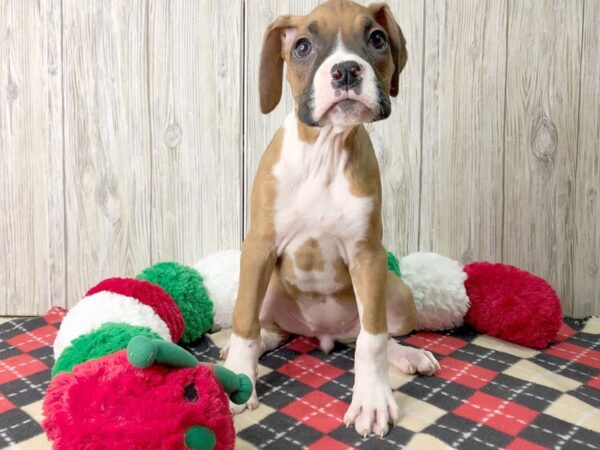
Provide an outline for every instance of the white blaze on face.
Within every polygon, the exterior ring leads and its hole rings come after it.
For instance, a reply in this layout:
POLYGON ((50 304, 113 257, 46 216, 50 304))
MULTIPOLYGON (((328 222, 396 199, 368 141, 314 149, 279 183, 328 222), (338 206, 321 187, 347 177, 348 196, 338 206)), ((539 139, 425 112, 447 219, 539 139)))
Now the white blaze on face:
POLYGON ((369 63, 358 55, 346 49, 339 34, 336 49, 321 64, 315 73, 313 81, 313 97, 314 101, 313 118, 316 122, 321 122, 325 119, 334 126, 344 127, 370 121, 374 112, 378 107, 378 101, 379 95, 377 77, 373 68, 369 63), (360 67, 361 84, 346 91, 332 86, 332 68, 337 64, 354 60, 360 67), (343 102, 344 106, 339 103, 345 100, 353 100, 360 103, 343 102))

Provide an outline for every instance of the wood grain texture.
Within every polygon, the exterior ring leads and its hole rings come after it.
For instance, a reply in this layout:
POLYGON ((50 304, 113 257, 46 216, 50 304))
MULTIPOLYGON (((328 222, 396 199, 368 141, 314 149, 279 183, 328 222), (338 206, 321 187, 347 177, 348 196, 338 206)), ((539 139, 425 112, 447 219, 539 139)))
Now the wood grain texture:
POLYGON ((592 0, 585 0, 584 7, 579 117, 577 159, 575 183, 575 215, 574 224, 576 229, 573 259, 573 296, 571 300, 573 314, 577 317, 585 317, 593 314, 600 315, 600 104, 600 2, 592 0))
POLYGON ((242 175, 241 156, 242 78, 241 56, 242 52, 242 2, 188 1, 160 1, 149 3, 148 62, 148 84, 151 114, 152 202, 152 255, 154 261, 171 260, 191 264, 207 253, 228 248, 241 248, 241 181, 242 175))
POLYGON ((503 255, 506 262, 514 264, 545 278, 557 289, 566 313, 570 315, 573 296, 574 233, 575 177, 577 142, 582 20, 583 15, 582 1, 548 1, 509 1, 506 97, 504 212, 504 232, 503 255))
POLYGON ((506 39, 506 1, 427 1, 425 8, 425 58, 423 104, 423 151, 422 155, 420 249, 440 253, 465 263, 475 260, 501 260, 503 127, 506 39))
MULTIPOLYGON (((152 262, 169 259, 189 263, 214 250, 239 247, 247 226, 249 196, 259 157, 294 103, 286 85, 281 104, 268 116, 260 114, 257 76, 264 29, 279 14, 307 14, 320 0, 89 0, 0 0, 0 209, 0 314, 43 314, 50 305, 73 305, 89 287, 104 277, 133 275, 152 262)), ((563 299, 564 312, 579 317, 600 312, 600 1, 591 0, 393 0, 388 2, 404 32, 410 53, 390 119, 368 126, 380 162, 384 199, 384 243, 399 254, 430 249, 466 262, 479 259, 504 260, 549 279, 563 299)))
MULTIPOLYGON (((396 0, 388 2, 403 31, 408 44, 409 62, 400 78, 400 94, 393 100, 392 115, 387 120, 368 126, 379 160, 382 175, 383 197, 384 242, 388 247, 401 254, 417 250, 419 191, 420 137, 421 122, 420 107, 421 99, 423 27, 423 6, 420 0, 404 1, 396 0)), ((321 2, 313 0, 301 2, 268 0, 248 0, 246 6, 246 64, 247 70, 245 78, 246 91, 245 150, 245 204, 249 205, 249 197, 257 165, 264 150, 287 114, 294 109, 292 94, 288 86, 284 87, 282 100, 274 112, 266 116, 261 115, 259 108, 258 79, 259 60, 263 34, 269 23, 282 14, 306 14, 321 2)), ((247 230, 248 207, 245 213, 245 230, 247 230)), ((366 5, 372 2, 363 0, 358 2, 366 5)))
POLYGON ((63 50, 65 115, 65 157, 66 221, 67 235, 66 246, 68 278, 67 283, 67 305, 73 305, 94 284, 107 276, 131 276, 150 263, 151 171, 151 149, 147 76, 146 32, 147 28, 147 3, 143 1, 91 1, 63 0, 64 44, 63 50))
POLYGON ((47 310, 52 305, 63 305, 65 290, 64 241, 64 218, 62 150, 61 33, 60 1, 46 0, 30 2, 12 0, 0 2, 0 211, 0 314, 23 315, 37 314, 47 310))

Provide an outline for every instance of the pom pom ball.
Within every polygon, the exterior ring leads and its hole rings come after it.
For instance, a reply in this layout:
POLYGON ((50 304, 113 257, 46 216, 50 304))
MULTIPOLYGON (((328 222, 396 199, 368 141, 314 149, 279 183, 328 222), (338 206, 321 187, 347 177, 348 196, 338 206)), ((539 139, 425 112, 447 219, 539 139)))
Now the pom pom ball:
POLYGON ((94 332, 102 325, 109 322, 118 323, 124 322, 131 325, 148 327, 163 339, 170 341, 171 335, 167 325, 151 307, 134 298, 108 291, 101 291, 85 297, 72 308, 65 317, 62 322, 54 343, 54 352, 56 361, 65 349, 71 345, 73 340, 85 334, 94 332))
POLYGON ((544 279, 510 265, 479 262, 467 265, 464 269, 468 276, 465 284, 468 295, 471 301, 471 306, 465 318, 466 322, 481 332, 521 345, 534 348, 544 348, 555 338, 562 323, 562 311, 560 301, 555 291, 544 279))
POLYGON ((86 293, 86 297, 102 291, 110 292, 137 299, 139 302, 152 308, 165 323, 169 329, 172 341, 176 342, 180 340, 184 331, 184 325, 182 316, 177 305, 169 295, 160 287, 154 284, 142 280, 127 278, 119 278, 118 277, 105 279, 92 288, 86 293))
POLYGON ((171 296, 181 311, 185 327, 181 342, 188 343, 194 341, 210 330, 213 324, 213 305, 205 289, 202 278, 197 271, 189 267, 173 262, 161 262, 147 268, 139 274, 138 278, 158 285, 171 296))
POLYGON ((233 309, 235 304, 239 283, 240 261, 241 252, 237 250, 226 250, 211 254, 198 261, 194 267, 198 271, 202 278, 209 297, 213 304, 214 316, 214 323, 213 330, 230 328, 232 324, 233 309))
POLYGON ((446 330, 463 324, 463 318, 468 309, 470 304, 464 284, 466 277, 461 265, 456 261, 436 253, 418 252, 407 255, 399 261, 399 268, 403 282, 412 290, 417 312, 417 329, 440 330, 446 330))

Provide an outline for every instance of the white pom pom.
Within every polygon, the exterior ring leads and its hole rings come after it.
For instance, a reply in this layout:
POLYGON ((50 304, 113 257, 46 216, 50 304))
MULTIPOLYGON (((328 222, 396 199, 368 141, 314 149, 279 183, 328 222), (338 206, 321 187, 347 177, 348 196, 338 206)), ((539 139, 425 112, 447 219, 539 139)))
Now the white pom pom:
POLYGON ((134 298, 107 291, 99 291, 80 300, 66 315, 62 322, 54 343, 54 354, 56 360, 60 356, 64 349, 71 345, 72 341, 83 335, 94 331, 103 325, 110 322, 125 323, 130 325, 148 327, 167 341, 171 341, 170 331, 167 325, 151 307, 134 298))
POLYGON ((470 305, 464 284, 467 276, 462 267, 457 261, 435 253, 417 252, 406 256, 399 261, 401 277, 405 284, 412 289, 417 311, 418 319, 417 329, 440 330, 449 329, 463 324, 463 318, 470 305))
POLYGON ((203 280, 204 285, 214 306, 214 320, 213 331, 231 327, 233 310, 235 303, 239 284, 240 258, 241 252, 237 250, 224 250, 209 255, 197 262, 194 267, 200 274, 203 280))

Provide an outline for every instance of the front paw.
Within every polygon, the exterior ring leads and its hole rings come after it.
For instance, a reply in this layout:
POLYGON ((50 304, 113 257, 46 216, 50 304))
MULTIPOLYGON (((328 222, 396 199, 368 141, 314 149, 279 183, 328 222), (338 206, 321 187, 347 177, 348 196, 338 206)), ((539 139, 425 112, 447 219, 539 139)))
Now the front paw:
POLYGON ((252 391, 250 397, 245 403, 237 404, 230 402, 230 409, 233 414, 238 414, 243 412, 246 408, 250 410, 256 409, 259 404, 255 386, 256 385, 258 358, 260 354, 261 339, 244 339, 232 334, 229 343, 223 349, 222 354, 226 354, 226 359, 223 366, 238 374, 243 374, 247 376, 252 384, 252 391))
POLYGON ((259 403, 255 388, 253 387, 252 393, 248 401, 242 404, 236 404, 231 401, 229 403, 229 408, 233 415, 237 415, 243 413, 247 409, 251 411, 259 407, 259 403))
POLYGON ((382 437, 388 433, 390 424, 394 424, 398 419, 398 406, 393 396, 391 388, 387 383, 377 382, 364 386, 355 386, 351 404, 348 409, 344 417, 344 422, 348 428, 353 422, 356 430, 361 436, 366 437, 372 432, 382 437))

